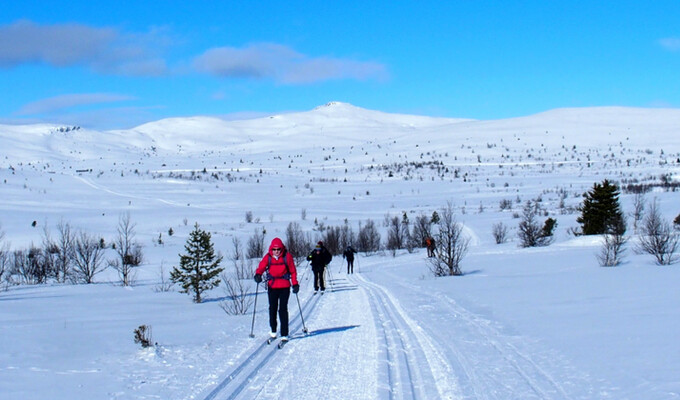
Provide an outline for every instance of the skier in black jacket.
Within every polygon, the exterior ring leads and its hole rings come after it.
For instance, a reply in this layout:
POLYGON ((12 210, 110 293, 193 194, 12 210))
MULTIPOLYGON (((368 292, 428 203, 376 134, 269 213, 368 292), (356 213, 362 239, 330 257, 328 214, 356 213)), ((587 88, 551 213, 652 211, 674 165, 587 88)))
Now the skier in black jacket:
POLYGON ((348 274, 353 273, 354 255, 357 252, 350 246, 348 246, 343 254, 343 258, 345 258, 347 262, 347 272, 348 274))
POLYGON ((307 260, 311 261, 312 270, 314 274, 314 283, 315 295, 319 289, 323 292, 325 291, 324 272, 325 268, 332 260, 332 256, 328 250, 324 247, 322 242, 320 240, 313 251, 308 255, 307 260))

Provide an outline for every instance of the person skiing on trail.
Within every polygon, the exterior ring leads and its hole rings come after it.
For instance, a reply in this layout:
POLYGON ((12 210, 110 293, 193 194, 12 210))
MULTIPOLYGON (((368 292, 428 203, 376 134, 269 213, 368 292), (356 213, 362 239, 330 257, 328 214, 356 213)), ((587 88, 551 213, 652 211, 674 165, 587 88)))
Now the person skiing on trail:
POLYGON ((343 254, 343 258, 345 258, 347 262, 347 272, 348 274, 353 273, 354 258, 354 254, 357 253, 356 250, 353 249, 351 245, 349 245, 343 254))
POLYGON ((430 237, 426 238, 425 242, 427 249, 428 257, 434 257, 435 255, 435 251, 436 247, 434 238, 430 237))
POLYGON ((269 314, 271 331, 270 336, 272 339, 277 337, 277 312, 281 325, 281 341, 288 341, 289 329, 288 301, 290 296, 291 282, 293 293, 298 293, 299 289, 299 285, 294 260, 292 256, 285 247, 281 239, 275 237, 270 244, 268 253, 264 255, 257 268, 255 273, 254 280, 258 283, 262 282, 262 275, 266 272, 269 306, 269 314))
POLYGON ((321 289, 322 295, 325 290, 324 273, 325 267, 332 261, 332 256, 328 250, 323 246, 323 242, 319 241, 313 251, 308 255, 307 260, 311 261, 311 265, 314 276, 314 283, 315 295, 321 289))

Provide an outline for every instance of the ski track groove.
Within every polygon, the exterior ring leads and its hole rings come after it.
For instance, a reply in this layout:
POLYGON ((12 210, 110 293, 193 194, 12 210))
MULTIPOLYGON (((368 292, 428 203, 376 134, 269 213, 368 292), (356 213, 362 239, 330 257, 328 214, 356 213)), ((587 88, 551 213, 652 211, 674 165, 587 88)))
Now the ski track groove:
MULTIPOLYGON (((469 311, 447 296, 440 298, 424 293, 430 300, 430 304, 437 303, 443 306, 441 315, 448 314, 463 321, 468 329, 473 329, 481 339, 481 343, 476 343, 478 348, 485 344, 493 349, 497 355, 491 360, 499 363, 498 356, 507 365, 526 383, 527 387, 532 393, 518 393, 518 385, 510 385, 507 379, 503 379, 502 375, 508 371, 501 365, 485 365, 492 368, 497 368, 500 373, 483 376, 475 372, 479 368, 474 365, 474 354, 466 354, 453 344, 444 342, 446 346, 455 357, 463 371, 475 399, 505 399, 508 393, 496 393, 499 387, 505 387, 509 393, 520 398, 557 399, 572 399, 560 383, 528 355, 504 338, 503 334, 490 325, 490 321, 484 320, 469 311)), ((413 286, 401 283, 406 289, 413 290, 413 286)), ((483 355, 485 362, 488 355, 483 355)))
MULTIPOLYGON (((265 340, 224 378, 203 400, 232 400, 237 398, 259 371, 263 367, 275 357, 277 352, 283 350, 277 348, 278 341, 274 341, 268 345, 265 340), (259 361, 254 367, 249 368, 253 363, 259 361), (220 396, 225 393, 229 393, 226 397, 220 396), (271 346, 268 352, 264 350, 271 346), (247 374, 243 379, 243 373, 247 374), (233 384, 238 386, 232 388, 233 384), (232 389, 230 393, 227 389, 232 389)), ((302 313, 309 316, 317 306, 320 296, 314 296, 304 304, 302 308, 302 313)), ((290 332, 295 332, 302 329, 302 321, 299 314, 291 320, 290 332)), ((296 336, 291 335, 291 340, 296 336)))
POLYGON ((397 388, 395 392, 390 390, 389 398, 414 399, 430 399, 434 398, 447 399, 452 399, 460 397, 454 394, 458 385, 452 378, 453 371, 448 362, 438 349, 433 340, 412 320, 408 316, 395 299, 386 289, 379 285, 368 281, 359 273, 352 279, 355 283, 366 291, 370 299, 376 325, 381 328, 388 367, 387 372, 387 379, 391 388, 397 388), (436 385, 429 385, 432 381, 436 385))

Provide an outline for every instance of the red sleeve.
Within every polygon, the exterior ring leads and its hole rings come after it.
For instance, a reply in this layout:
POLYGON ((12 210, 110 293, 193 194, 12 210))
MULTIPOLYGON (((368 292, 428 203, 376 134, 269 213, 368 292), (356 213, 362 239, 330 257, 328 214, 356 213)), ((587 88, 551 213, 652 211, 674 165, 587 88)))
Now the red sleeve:
POLYGON ((260 274, 260 275, 264 274, 265 271, 268 265, 268 254, 266 254, 260 262, 256 270, 256 274, 260 274))
POLYGON ((293 285, 298 285, 297 274, 294 259, 290 253, 287 253, 286 257, 287 257, 288 268, 291 275, 291 280, 293 285))

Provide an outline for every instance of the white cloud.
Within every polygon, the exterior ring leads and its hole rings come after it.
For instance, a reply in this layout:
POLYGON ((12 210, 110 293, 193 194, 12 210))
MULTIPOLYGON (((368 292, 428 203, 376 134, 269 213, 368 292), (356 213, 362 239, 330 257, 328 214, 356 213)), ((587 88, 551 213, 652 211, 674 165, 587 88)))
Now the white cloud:
POLYGON ((672 51, 680 51, 680 38, 663 38, 659 40, 659 44, 664 48, 667 50, 672 51))
POLYGON ((18 115, 31 115, 48 113, 77 106, 104 103, 116 102, 134 99, 133 97, 124 95, 101 93, 92 93, 90 94, 72 94, 62 95, 41 100, 24 105, 20 110, 15 113, 18 115))
POLYGON ((23 19, 10 25, 0 26, 0 68, 10 68, 29 63, 43 63, 57 67, 84 66, 101 73, 142 76, 152 76, 161 75, 167 72, 166 64, 157 54, 159 50, 154 37, 159 33, 139 34, 122 34, 113 28, 97 28, 78 24, 41 25, 23 19))
POLYGON ((386 67, 382 64, 374 62, 365 62, 327 57, 312 58, 283 45, 267 43, 260 43, 245 48, 223 47, 210 49, 195 59, 193 63, 195 70, 220 77, 233 78, 270 79, 280 83, 291 84, 304 84, 337 79, 355 79, 359 80, 376 79, 385 79, 387 75, 386 67))

